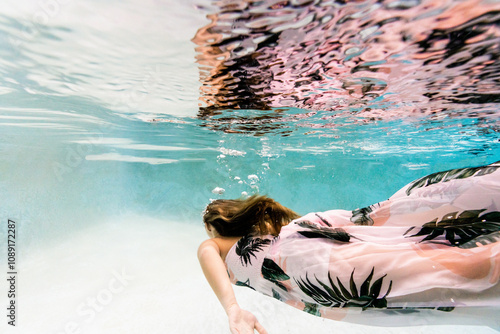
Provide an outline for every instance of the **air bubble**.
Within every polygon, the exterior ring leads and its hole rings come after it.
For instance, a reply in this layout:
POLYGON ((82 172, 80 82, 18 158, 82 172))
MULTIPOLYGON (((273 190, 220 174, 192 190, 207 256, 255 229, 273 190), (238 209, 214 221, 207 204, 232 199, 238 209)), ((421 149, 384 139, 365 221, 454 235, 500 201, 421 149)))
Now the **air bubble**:
POLYGON ((220 194, 219 195, 224 193, 225 191, 225 189, 220 187, 215 187, 212 191, 212 193, 216 194, 220 194))

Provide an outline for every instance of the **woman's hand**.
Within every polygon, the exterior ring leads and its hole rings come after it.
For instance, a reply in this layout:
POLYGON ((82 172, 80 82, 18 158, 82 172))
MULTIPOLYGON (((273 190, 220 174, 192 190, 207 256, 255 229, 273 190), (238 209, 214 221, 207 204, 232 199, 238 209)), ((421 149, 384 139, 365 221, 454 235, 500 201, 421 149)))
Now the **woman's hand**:
POLYGON ((242 309, 237 305, 232 305, 227 311, 229 322, 230 330, 232 334, 253 334, 255 329, 260 334, 267 334, 267 332, 252 313, 242 309))
POLYGON ((242 310, 237 303, 227 272, 226 268, 220 255, 220 249, 218 245, 212 238, 202 243, 198 250, 198 257, 202 268, 207 280, 221 303, 228 316, 230 328, 232 334, 254 334, 254 329, 260 334, 267 334, 267 332, 257 320, 253 314, 245 310, 242 310))

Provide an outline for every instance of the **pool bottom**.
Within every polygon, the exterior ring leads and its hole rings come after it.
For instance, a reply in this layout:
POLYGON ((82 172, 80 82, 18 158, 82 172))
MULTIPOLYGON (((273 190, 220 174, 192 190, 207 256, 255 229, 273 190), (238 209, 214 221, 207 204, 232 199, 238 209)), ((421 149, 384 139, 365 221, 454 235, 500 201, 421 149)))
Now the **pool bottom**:
MULTIPOLYGON (((206 238, 202 226, 173 223, 142 216, 120 216, 108 221, 98 223, 69 235, 63 242, 55 242, 37 250, 29 250, 29 244, 19 248, 21 255, 18 260, 17 311, 16 327, 8 326, 4 320, 0 327, 3 332, 54 334, 79 333, 229 333, 226 318, 222 308, 204 278, 196 258, 196 250, 199 243, 206 238)), ((253 312, 270 333, 299 333, 312 332, 317 334, 338 332, 361 333, 496 333, 493 329, 485 326, 459 325, 431 325, 430 319, 425 316, 419 317, 417 322, 408 323, 409 327, 391 327, 393 317, 367 319, 368 323, 374 322, 378 327, 338 322, 312 316, 245 288, 234 287, 241 306, 253 312)), ((450 323, 443 314, 442 322, 450 323)))

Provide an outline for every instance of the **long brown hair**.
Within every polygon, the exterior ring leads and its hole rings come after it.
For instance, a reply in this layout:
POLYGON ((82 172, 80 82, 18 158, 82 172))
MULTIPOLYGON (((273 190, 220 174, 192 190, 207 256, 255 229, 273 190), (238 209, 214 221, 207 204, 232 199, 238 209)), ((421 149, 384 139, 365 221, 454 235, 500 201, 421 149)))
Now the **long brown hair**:
POLYGON ((267 234, 278 235, 282 227, 286 225, 291 221, 299 217, 298 214, 266 196, 254 195, 246 199, 236 199, 232 200, 226 199, 220 199, 212 202, 207 206, 203 216, 204 223, 213 226, 221 236, 232 237, 243 236, 251 234, 256 235, 265 235, 267 234))

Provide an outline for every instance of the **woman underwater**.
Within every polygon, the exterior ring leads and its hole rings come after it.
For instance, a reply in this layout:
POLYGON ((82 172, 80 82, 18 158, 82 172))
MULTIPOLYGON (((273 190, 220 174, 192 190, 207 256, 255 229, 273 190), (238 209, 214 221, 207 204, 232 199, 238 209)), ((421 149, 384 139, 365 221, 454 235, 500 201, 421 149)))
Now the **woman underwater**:
POLYGON ((203 272, 226 312, 232 333, 268 333, 251 313, 240 308, 236 300, 231 284, 246 286, 314 315, 339 320, 362 323, 385 314, 402 314, 471 312, 475 309, 499 311, 500 302, 500 162, 485 166, 450 170, 425 176, 405 186, 386 201, 354 211, 334 210, 318 213, 311 213, 301 217, 291 210, 264 196, 255 196, 239 200, 215 200, 207 206, 203 218, 209 238, 199 246, 198 256, 203 272))

